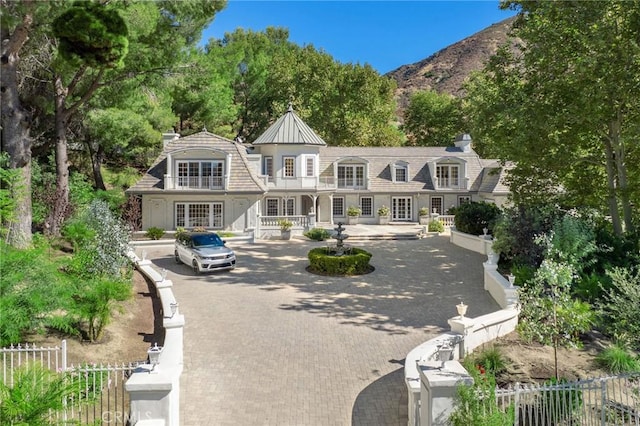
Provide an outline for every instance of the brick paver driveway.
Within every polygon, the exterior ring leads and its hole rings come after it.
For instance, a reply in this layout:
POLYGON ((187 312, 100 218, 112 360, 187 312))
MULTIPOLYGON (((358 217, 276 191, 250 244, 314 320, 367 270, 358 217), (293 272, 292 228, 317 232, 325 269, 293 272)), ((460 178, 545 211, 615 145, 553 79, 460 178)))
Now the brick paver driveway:
POLYGON ((238 254, 238 267, 233 271, 197 276, 185 265, 174 264, 170 247, 147 249, 154 264, 169 269, 169 278, 174 281, 174 291, 186 320, 185 333, 184 370, 181 382, 181 421, 184 426, 211 425, 407 425, 406 393, 402 371, 404 358, 411 349, 441 331, 448 330, 447 319, 456 315, 455 306, 462 299, 469 305, 469 316, 478 316, 498 309, 497 305, 483 289, 481 264, 485 257, 449 244, 447 236, 431 236, 422 240, 408 241, 373 241, 357 244, 373 253, 372 263, 376 269, 372 274, 351 278, 323 277, 306 272, 308 250, 323 243, 298 240, 287 241, 265 241, 254 244, 231 245, 238 254))

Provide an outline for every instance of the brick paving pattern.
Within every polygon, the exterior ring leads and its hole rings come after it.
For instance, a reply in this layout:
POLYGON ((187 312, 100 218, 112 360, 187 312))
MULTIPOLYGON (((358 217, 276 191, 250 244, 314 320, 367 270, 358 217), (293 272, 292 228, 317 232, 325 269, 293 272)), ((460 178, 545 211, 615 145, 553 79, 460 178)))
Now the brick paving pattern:
POLYGON ((254 244, 230 244, 238 255, 238 267, 233 271, 197 276, 185 265, 174 264, 171 247, 146 248, 156 266, 167 268, 181 312, 186 317, 185 334, 184 369, 181 381, 181 423, 186 426, 303 425, 353 425, 390 426, 407 424, 407 394, 403 379, 403 359, 411 349, 448 328, 447 319, 456 315, 455 306, 461 299, 469 305, 468 315, 474 317, 500 309, 483 288, 481 264, 486 257, 451 245, 446 236, 430 236, 421 240, 407 241, 365 241, 356 245, 373 252, 374 273, 356 277, 325 277, 308 273, 306 254, 310 249, 325 244, 297 239, 289 241, 259 241, 254 244))

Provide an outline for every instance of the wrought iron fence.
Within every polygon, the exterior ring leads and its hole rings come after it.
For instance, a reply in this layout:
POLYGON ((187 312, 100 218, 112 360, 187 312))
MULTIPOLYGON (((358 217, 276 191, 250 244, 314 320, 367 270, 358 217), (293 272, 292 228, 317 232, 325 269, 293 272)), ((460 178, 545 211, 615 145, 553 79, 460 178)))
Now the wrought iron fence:
POLYGON ((60 423, 89 424, 128 424, 129 416, 129 397, 124 388, 124 384, 133 371, 142 361, 129 363, 111 364, 99 364, 67 365, 67 351, 66 342, 64 339, 58 347, 36 347, 36 345, 15 345, 5 348, 0 348, 2 383, 10 387, 13 386, 18 368, 30 368, 36 366, 67 375, 75 390, 71 396, 64 401, 66 409, 61 412, 51 413, 51 418, 60 423))
POLYGON ((501 409, 506 410, 513 405, 515 409, 515 425, 524 426, 574 425, 587 426, 621 425, 628 426, 640 426, 640 372, 569 382, 564 382, 551 385, 524 385, 518 384, 508 389, 496 389, 496 401, 501 409))

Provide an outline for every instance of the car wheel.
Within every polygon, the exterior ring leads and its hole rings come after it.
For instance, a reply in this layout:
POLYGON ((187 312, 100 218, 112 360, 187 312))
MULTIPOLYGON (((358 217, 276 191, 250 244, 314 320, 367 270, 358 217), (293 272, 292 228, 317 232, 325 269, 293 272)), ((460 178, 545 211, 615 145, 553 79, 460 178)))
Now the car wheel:
POLYGON ((200 273, 200 269, 199 269, 197 261, 194 259, 192 262, 192 266, 195 274, 199 274, 200 273))
POLYGON ((179 256, 178 251, 175 251, 175 259, 176 263, 180 264, 181 262, 181 260, 179 256))

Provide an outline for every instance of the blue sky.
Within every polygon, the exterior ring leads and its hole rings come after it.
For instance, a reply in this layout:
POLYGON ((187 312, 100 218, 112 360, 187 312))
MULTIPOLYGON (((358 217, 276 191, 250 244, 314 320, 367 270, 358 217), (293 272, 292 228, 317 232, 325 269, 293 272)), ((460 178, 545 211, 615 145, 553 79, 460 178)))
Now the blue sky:
POLYGON ((202 39, 204 43, 210 38, 222 38, 226 32, 231 32, 239 27, 260 32, 269 26, 289 28, 290 40, 300 45, 311 45, 326 52, 342 63, 370 64, 382 74, 393 70, 402 65, 414 63, 495 23, 514 15, 514 12, 500 10, 498 1, 349 1, 339 0, 335 1, 307 0, 303 1, 267 0, 260 1, 240 0, 229 0, 226 8, 217 14, 212 24, 204 31, 202 39))

